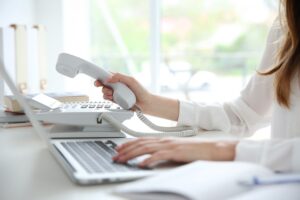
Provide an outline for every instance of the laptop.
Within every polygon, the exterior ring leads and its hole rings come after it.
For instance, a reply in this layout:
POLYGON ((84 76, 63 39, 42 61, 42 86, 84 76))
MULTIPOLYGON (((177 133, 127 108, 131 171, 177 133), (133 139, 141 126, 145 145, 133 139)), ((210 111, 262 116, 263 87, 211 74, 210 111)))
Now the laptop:
POLYGON ((36 115, 23 96, 18 91, 15 85, 6 70, 2 60, 0 58, 0 74, 21 106, 23 107, 25 113, 31 122, 34 129, 39 136, 47 146, 51 153, 61 165, 73 182, 82 185, 96 184, 126 181, 137 179, 154 174, 153 170, 139 168, 134 165, 127 164, 127 165, 115 163, 112 161, 112 157, 116 154, 115 147, 119 144, 124 142, 129 139, 124 138, 86 139, 82 138, 64 139, 56 139, 50 138, 49 134, 47 131, 37 119, 36 115))

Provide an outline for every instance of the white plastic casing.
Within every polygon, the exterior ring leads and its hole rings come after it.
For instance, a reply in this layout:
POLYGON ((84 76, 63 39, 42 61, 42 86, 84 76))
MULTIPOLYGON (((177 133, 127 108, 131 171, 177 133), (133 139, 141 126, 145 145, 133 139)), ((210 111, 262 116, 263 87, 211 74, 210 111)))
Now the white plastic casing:
MULTIPOLYGON (((65 53, 61 53, 58 58, 56 66, 56 70, 60 73, 73 79, 78 73, 83 73, 97 80, 99 80, 103 83, 113 74, 103 69, 92 63, 75 56, 65 53)), ((110 83, 108 84, 104 84, 114 89, 113 90, 113 101, 125 109, 129 109, 133 107, 136 102, 136 98, 134 94, 125 84, 121 83, 110 83)))

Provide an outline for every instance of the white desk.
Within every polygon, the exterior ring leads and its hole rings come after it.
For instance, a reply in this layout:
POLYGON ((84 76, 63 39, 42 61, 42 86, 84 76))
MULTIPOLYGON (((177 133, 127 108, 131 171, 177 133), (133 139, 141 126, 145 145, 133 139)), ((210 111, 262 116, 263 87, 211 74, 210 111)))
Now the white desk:
MULTIPOLYGON (((110 191, 120 184, 114 184, 90 186, 79 186, 71 182, 71 181, 65 173, 63 169, 51 154, 43 143, 30 126, 25 128, 12 128, 4 129, 0 128, 0 200, 36 200, 49 199, 61 200, 83 200, 118 199, 122 199, 109 193, 110 191)), ((210 137, 214 138, 217 134, 209 134, 210 137)), ((209 137, 206 134, 204 138, 209 137)))
POLYGON ((117 184, 90 186, 79 186, 71 182, 68 177, 60 166, 52 156, 48 150, 32 129, 31 127, 25 128, 0 129, 0 200, 40 200, 44 199, 67 200, 95 200, 107 199, 116 200, 120 200, 121 198, 111 195, 110 192, 117 184))
MULTIPOLYGON (((81 200, 108 200, 120 200, 121 198, 113 195, 110 193, 114 188, 121 184, 114 184, 90 186, 79 186, 71 182, 63 170, 50 153, 43 143, 34 132, 31 127, 26 128, 0 129, 0 200, 81 200)), ((300 185, 295 185, 288 188, 282 188, 279 186, 268 187, 264 189, 259 189, 245 194, 241 199, 267 199, 277 197, 276 199, 284 198, 286 194, 295 194, 295 192, 300 191, 300 185)), ((213 134, 211 133, 201 136, 205 138, 220 138, 220 134, 213 134)))

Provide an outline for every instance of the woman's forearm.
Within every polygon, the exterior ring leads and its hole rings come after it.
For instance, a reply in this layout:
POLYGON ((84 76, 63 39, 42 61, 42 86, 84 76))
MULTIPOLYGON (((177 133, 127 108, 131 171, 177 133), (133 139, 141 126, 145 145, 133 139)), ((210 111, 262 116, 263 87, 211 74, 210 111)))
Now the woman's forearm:
POLYGON ((178 100, 160 96, 158 95, 151 95, 147 104, 142 107, 142 111, 146 114, 152 115, 154 116, 163 118, 171 120, 176 121, 178 120, 179 112, 179 102, 178 100))

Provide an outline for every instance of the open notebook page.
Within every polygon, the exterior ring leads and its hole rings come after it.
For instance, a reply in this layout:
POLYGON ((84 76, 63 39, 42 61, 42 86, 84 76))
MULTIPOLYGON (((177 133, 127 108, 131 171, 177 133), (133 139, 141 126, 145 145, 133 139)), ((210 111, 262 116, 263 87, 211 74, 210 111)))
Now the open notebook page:
POLYGON ((131 199, 154 199, 158 200, 163 199, 172 199, 176 200, 187 199, 226 199, 232 197, 250 189, 237 183, 242 179, 248 177, 266 175, 270 175, 273 173, 268 169, 258 165, 241 162, 221 162, 199 161, 195 162, 191 163, 146 179, 141 180, 123 185, 117 188, 115 192, 118 195, 131 199))

